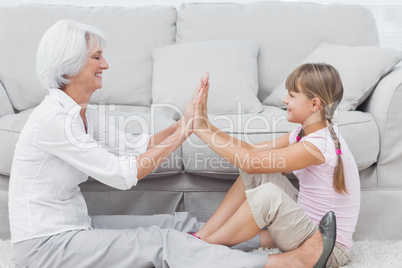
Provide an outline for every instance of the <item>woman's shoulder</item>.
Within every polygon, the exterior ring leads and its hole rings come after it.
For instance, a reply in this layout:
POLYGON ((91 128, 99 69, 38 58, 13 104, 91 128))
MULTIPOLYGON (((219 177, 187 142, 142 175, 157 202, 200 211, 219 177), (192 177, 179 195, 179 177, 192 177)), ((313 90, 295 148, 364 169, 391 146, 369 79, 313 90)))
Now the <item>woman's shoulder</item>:
POLYGON ((34 109, 31 115, 32 118, 37 119, 41 122, 45 123, 49 121, 59 117, 62 115, 66 116, 66 112, 58 101, 48 96, 46 96, 44 100, 34 109))
POLYGON ((56 100, 48 96, 35 108, 34 108, 27 121, 24 127, 23 132, 28 134, 29 133, 33 134, 36 136, 40 134, 40 133, 53 132, 53 133, 63 131, 66 124, 67 114, 60 103, 56 100))

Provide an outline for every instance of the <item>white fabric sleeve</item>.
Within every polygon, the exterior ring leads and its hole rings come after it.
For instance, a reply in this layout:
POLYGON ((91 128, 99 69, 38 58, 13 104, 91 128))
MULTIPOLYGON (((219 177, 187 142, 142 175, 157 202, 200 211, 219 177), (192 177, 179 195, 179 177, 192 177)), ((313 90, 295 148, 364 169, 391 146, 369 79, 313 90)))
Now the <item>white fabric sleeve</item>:
POLYGON ((66 120, 66 115, 62 113, 49 117, 45 117, 38 126, 36 135, 37 139, 35 142, 40 149, 65 161, 79 170, 84 173, 105 184, 118 189, 128 189, 137 184, 137 167, 135 158, 129 157, 118 157, 107 150, 97 141, 83 131, 78 118, 66 120))

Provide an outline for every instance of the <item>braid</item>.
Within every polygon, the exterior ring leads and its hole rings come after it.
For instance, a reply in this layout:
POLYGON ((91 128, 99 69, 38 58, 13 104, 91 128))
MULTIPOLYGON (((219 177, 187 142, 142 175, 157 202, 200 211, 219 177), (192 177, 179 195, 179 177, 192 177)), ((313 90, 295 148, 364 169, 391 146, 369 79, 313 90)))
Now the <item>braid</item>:
MULTIPOLYGON (((339 193, 343 193, 344 192, 348 194, 345 183, 344 172, 344 170, 342 158, 340 154, 337 155, 337 160, 334 172, 333 184, 335 191, 339 193)), ((327 118, 326 122, 327 124, 328 129, 333 140, 335 145, 335 149, 341 149, 341 145, 338 137, 333 127, 331 118, 327 118)))
POLYGON ((327 125, 328 128, 332 139, 333 139, 335 145, 335 149, 341 149, 341 146, 338 136, 337 136, 335 131, 333 127, 332 121, 331 119, 327 119, 326 121, 327 125))

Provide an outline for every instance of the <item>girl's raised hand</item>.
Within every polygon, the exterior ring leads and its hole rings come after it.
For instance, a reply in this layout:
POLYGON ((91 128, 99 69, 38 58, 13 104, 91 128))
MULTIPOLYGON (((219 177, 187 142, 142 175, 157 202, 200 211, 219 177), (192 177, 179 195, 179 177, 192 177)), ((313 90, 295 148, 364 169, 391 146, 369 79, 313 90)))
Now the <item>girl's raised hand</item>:
POLYGON ((194 131, 198 131, 199 130, 208 128, 210 125, 210 123, 208 119, 207 104, 209 88, 209 82, 208 82, 205 87, 201 90, 196 102, 194 116, 194 122, 193 127, 194 131))
POLYGON ((193 132, 194 124, 194 115, 196 104, 198 100, 203 94, 205 90, 205 88, 209 82, 209 73, 207 72, 200 80, 195 90, 192 95, 192 99, 188 102, 185 108, 183 117, 181 118, 181 122, 182 126, 184 123, 184 128, 185 128, 188 135, 189 135, 193 132))

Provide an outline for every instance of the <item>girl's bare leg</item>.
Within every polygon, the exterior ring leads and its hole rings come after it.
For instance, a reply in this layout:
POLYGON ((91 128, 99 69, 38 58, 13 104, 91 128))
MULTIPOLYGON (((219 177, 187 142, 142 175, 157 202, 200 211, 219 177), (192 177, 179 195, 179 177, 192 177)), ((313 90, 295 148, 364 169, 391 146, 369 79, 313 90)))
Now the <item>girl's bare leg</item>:
MULTIPOLYGON (((210 219, 210 220, 195 234, 203 239, 205 239, 210 235, 214 233, 222 227, 228 220, 240 207, 246 199, 245 190, 246 190, 242 181, 241 177, 239 176, 228 192, 220 205, 216 211, 210 219)), ((276 246, 268 230, 260 230, 259 235, 260 240, 260 244, 262 247, 275 248, 276 246)))
MULTIPOLYGON (((208 242, 214 244, 221 244, 231 246, 241 243, 250 239, 260 232, 260 229, 255 222, 247 200, 246 200, 231 218, 216 232, 205 239, 208 242)), ((318 229, 314 234, 314 235, 309 238, 297 249, 287 252, 279 254, 270 255, 265 266, 266 268, 293 267, 297 268, 298 267, 313 267, 317 262, 323 251, 323 245, 321 233, 318 229)))
POLYGON ((233 246, 246 241, 256 236, 261 230, 256 223, 252 214, 247 200, 245 200, 238 210, 227 221, 221 228, 214 233, 204 239, 206 241, 213 244, 219 244, 229 246, 233 246))
POLYGON ((277 248, 277 246, 271 236, 271 235, 267 229, 264 229, 259 232, 260 244, 260 246, 264 248, 277 248))
POLYGON ((203 239, 205 239, 210 235, 214 233, 223 226, 226 222, 239 208, 246 199, 245 190, 246 190, 243 184, 241 177, 239 176, 228 192, 220 205, 213 215, 203 227, 203 228, 195 234, 203 239))

